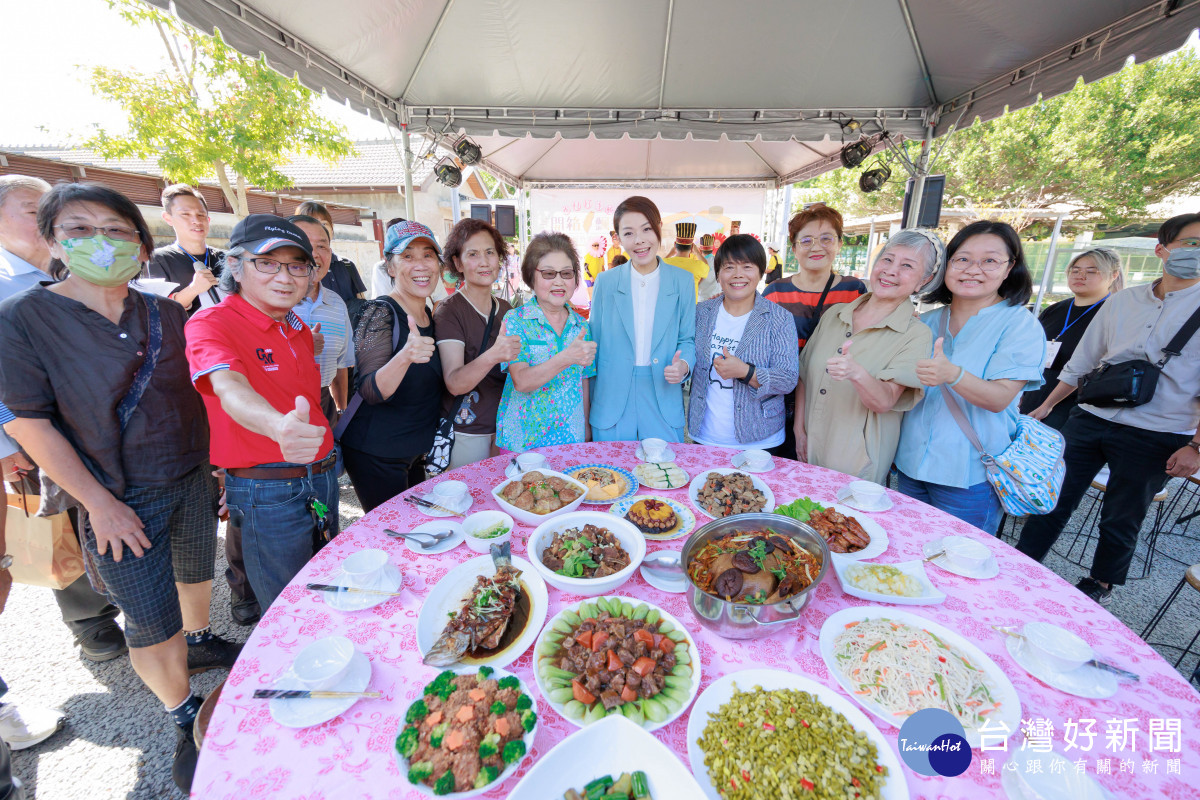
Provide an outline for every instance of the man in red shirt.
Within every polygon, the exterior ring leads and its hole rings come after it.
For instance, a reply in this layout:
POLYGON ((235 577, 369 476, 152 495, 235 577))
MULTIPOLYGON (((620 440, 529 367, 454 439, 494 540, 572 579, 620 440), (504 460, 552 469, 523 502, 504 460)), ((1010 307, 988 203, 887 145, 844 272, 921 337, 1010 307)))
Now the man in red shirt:
POLYGON ((338 457, 330 427, 320 409, 321 384, 311 332, 291 310, 306 295, 314 270, 310 241, 296 225, 272 215, 254 214, 237 223, 231 235, 220 286, 228 295, 219 305, 197 312, 186 325, 188 359, 193 381, 202 396, 210 417, 212 462, 226 471, 225 486, 230 538, 240 534, 246 574, 261 607, 266 608, 313 555, 315 540, 336 534, 338 521, 338 457))

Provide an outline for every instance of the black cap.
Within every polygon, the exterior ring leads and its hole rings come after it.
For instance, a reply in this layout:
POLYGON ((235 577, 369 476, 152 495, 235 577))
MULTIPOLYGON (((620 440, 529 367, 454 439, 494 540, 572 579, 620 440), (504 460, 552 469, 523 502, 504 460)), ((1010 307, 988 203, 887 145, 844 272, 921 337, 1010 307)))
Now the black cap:
POLYGON ((232 231, 229 242, 229 248, 240 246, 255 255, 261 255, 284 246, 294 246, 301 249, 312 259, 312 249, 310 241, 304 232, 294 224, 283 218, 268 214, 251 214, 237 223, 232 231))

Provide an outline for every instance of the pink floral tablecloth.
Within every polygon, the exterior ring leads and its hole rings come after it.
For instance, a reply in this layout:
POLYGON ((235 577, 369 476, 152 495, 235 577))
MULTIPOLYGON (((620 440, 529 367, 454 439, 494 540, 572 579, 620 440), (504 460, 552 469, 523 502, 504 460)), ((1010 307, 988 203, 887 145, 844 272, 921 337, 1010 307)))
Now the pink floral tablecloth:
MULTIPOLYGON (((383 529, 402 529, 430 520, 397 496, 343 532, 307 565, 263 616, 226 683, 205 737, 193 786, 193 798, 419 799, 396 766, 392 746, 403 712, 437 671, 421 664, 414 628, 423 597, 449 570, 476 554, 464 546, 438 556, 416 556, 383 529), (330 635, 347 635, 373 663, 369 688, 382 692, 383 699, 360 702, 330 722, 300 731, 282 727, 271 718, 265 701, 251 699, 253 689, 270 686, 289 666, 294 655, 307 644, 330 635), (406 574, 404 595, 362 612, 338 613, 302 585, 334 578, 344 557, 361 548, 384 548, 406 574)), ((1200 770, 1200 694, 1131 630, 1052 572, 977 529, 898 493, 889 492, 895 508, 873 516, 888 532, 890 545, 879 561, 896 562, 921 557, 921 546, 932 538, 957 533, 985 542, 998 559, 1002 574, 993 580, 972 581, 929 567, 931 578, 949 597, 943 605, 903 607, 955 630, 984 650, 1010 677, 1021 699, 1023 725, 1032 726, 1029 746, 1053 746, 1120 798, 1197 798, 1200 770), (1116 696, 1104 701, 1085 700, 1053 690, 1028 674, 1013 661, 993 625, 1016 625, 1040 619, 1072 630, 1092 644, 1101 657, 1142 676, 1140 684, 1122 684, 1116 696), (1082 735, 1071 749, 1063 744, 1070 723, 1096 719, 1092 747, 1082 735), (1109 722, 1136 731, 1132 741, 1108 740, 1109 722)), ((697 625, 689 626, 701 649, 703 688, 721 675, 749 668, 770 667, 798 673, 837 688, 818 652, 818 634, 824 620, 838 609, 867 603, 844 595, 831 569, 800 621, 764 638, 746 642, 725 641, 697 625)), ((913 798, 1002 798, 1001 775, 1011 754, 1025 743, 1025 730, 1007 740, 1007 750, 975 750, 969 770, 955 778, 926 777, 902 768, 913 798)), ((777 469, 762 476, 781 504, 804 494, 829 503, 850 479, 846 475, 778 458, 777 469)), ((635 443, 591 443, 541 449, 554 469, 595 462, 634 467, 635 443)), ((489 491, 503 480, 504 457, 458 469, 436 480, 457 478, 470 484, 474 511, 495 507, 489 491)), ((538 696, 539 728, 531 758, 542 756, 575 729, 538 696)), ((619 591, 655 603, 684 621, 693 620, 684 595, 659 592, 637 575, 619 591)), ((678 463, 692 475, 703 469, 728 465, 732 450, 675 444, 678 463)), ((687 764, 686 714, 655 734, 687 764)), ((534 687, 530 649, 509 668, 534 687)), ((531 761, 485 797, 506 798, 531 761)), ((550 588, 550 615, 578 599, 550 588)), ((524 538, 532 529, 519 526, 513 541, 513 554, 526 556, 524 538)), ((649 552, 681 549, 684 539, 649 543, 649 552)), ((883 734, 896 749, 897 729, 878 723, 883 734)), ((665 493, 687 503, 686 488, 665 493)))

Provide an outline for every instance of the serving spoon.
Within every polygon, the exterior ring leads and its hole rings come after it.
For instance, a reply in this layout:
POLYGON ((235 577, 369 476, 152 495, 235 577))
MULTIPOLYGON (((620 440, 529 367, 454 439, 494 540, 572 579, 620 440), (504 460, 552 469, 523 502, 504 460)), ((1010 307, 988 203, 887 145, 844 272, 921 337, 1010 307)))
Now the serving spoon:
POLYGON ((654 571, 664 573, 676 578, 682 571, 682 566, 679 554, 668 552, 662 552, 643 560, 642 566, 654 571))
POLYGON ((401 531, 397 531, 390 529, 385 529, 385 533, 389 536, 394 538, 409 539, 413 540, 423 550, 437 545, 454 534, 453 530, 440 531, 435 533, 429 532, 401 531))

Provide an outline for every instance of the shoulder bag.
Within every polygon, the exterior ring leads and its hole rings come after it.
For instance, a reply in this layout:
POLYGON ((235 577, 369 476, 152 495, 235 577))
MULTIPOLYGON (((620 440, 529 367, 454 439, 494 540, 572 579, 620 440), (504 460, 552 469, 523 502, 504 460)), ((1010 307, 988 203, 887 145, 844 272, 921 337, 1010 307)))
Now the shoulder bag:
POLYGON ((1162 350, 1163 355, 1157 362, 1141 359, 1134 359, 1112 364, 1102 364, 1080 379, 1076 395, 1077 402, 1100 407, 1131 408, 1146 404, 1153 398, 1159 377, 1170 359, 1179 355, 1200 326, 1200 309, 1197 309, 1162 350))
MULTIPOLYGON (((341 414, 336 425, 332 431, 335 441, 339 441, 358 410, 362 406, 363 399, 360 392, 356 391, 350 399, 345 410, 341 414)), ((390 308, 393 317, 392 334, 392 353, 395 354, 399 345, 400 329, 399 317, 394 308, 390 308)))
MULTIPOLYGON (((431 448, 426 455, 426 472, 428 477, 435 477, 448 469, 455 437, 454 425, 465 402, 470 393, 457 397, 449 415, 440 419, 431 448)), ((498 303, 492 297, 491 306, 479 352, 480 356, 487 347, 488 342, 498 308, 498 303)))

